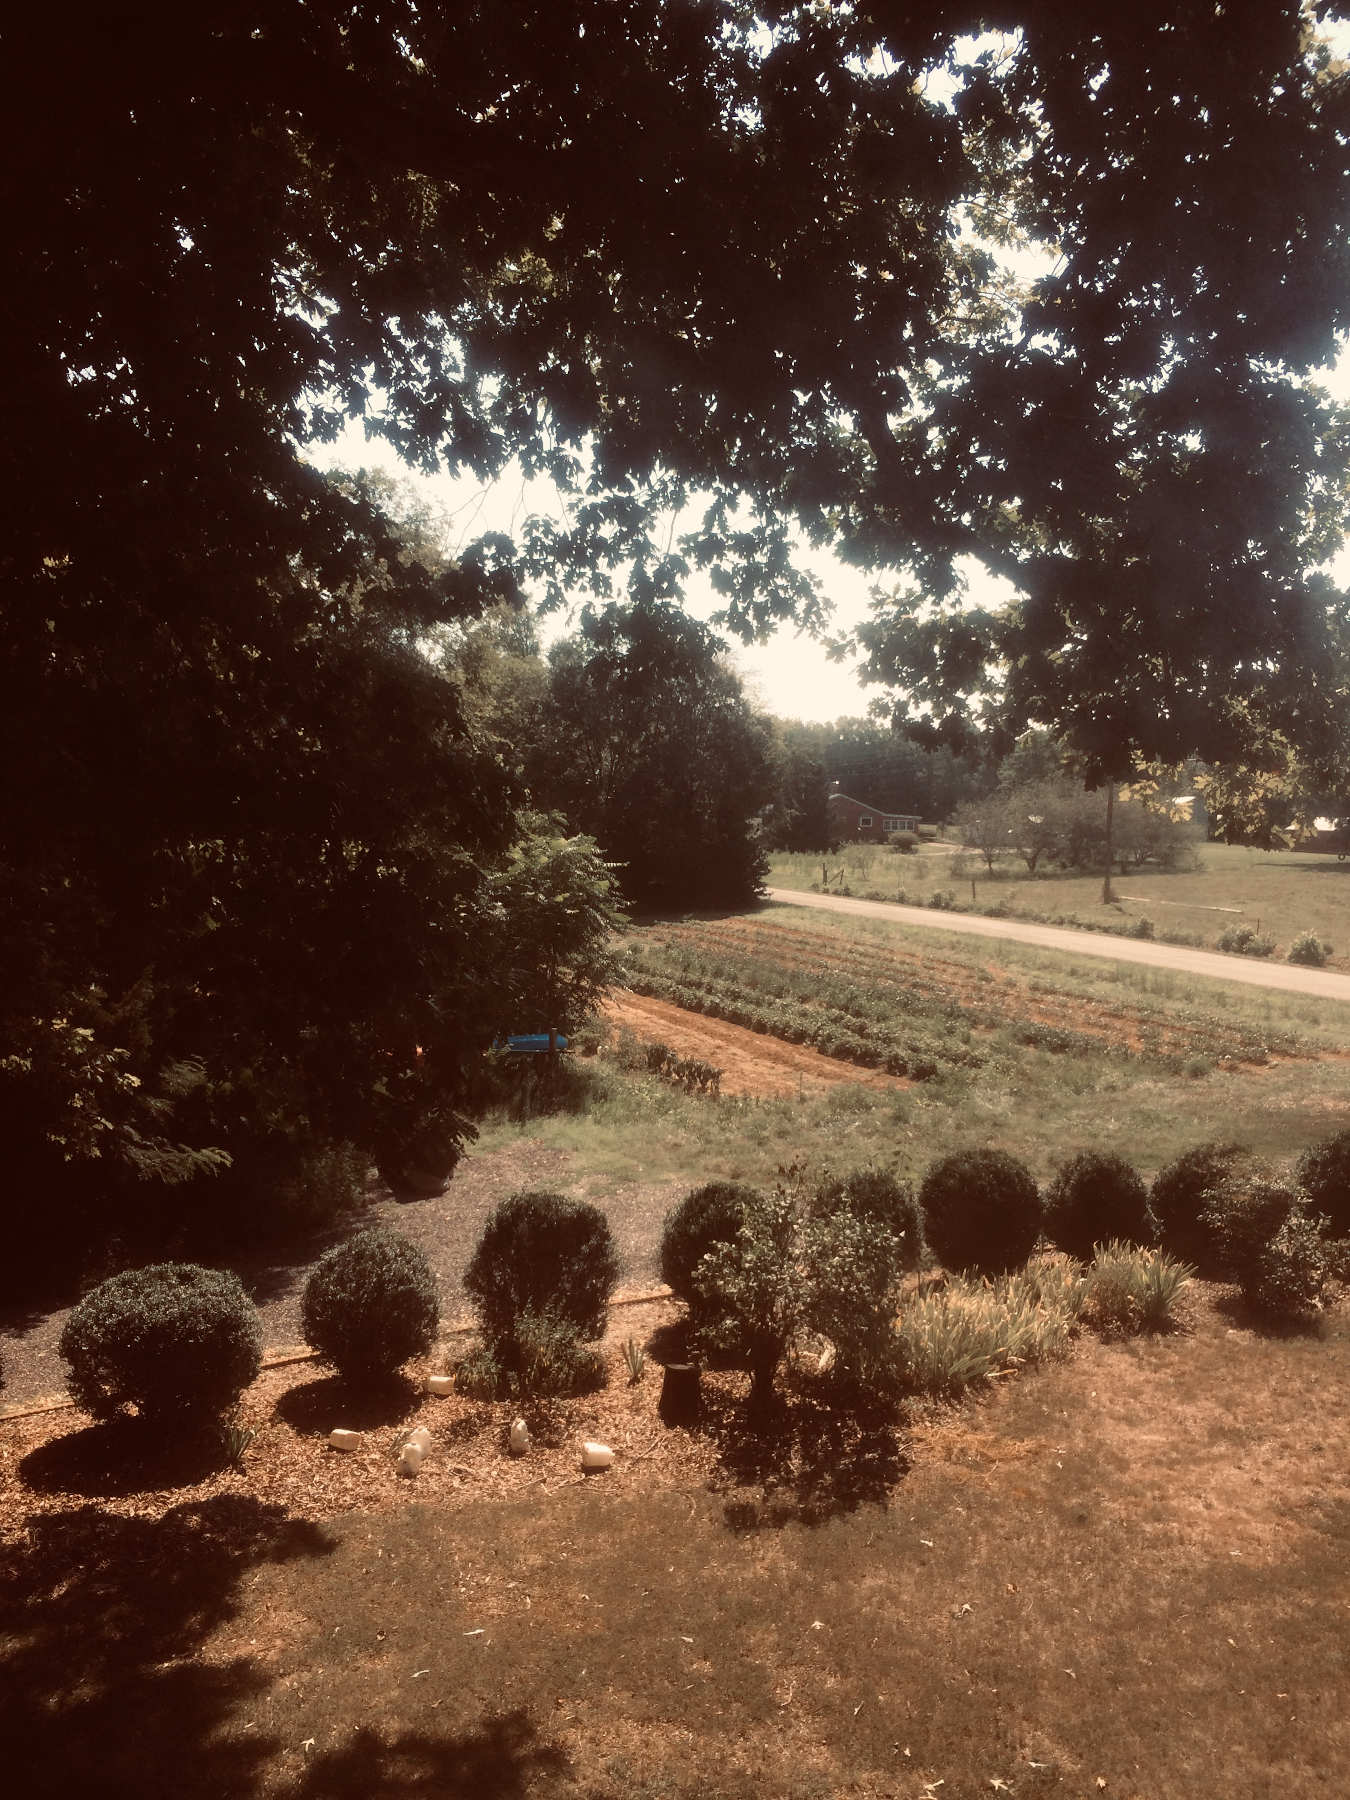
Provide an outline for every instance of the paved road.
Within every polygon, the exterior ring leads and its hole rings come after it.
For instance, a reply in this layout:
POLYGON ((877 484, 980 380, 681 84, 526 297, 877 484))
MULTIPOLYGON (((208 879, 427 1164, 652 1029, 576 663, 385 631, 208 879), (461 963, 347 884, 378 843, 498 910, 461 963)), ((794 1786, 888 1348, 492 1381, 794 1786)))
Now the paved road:
POLYGON ((1035 946, 1286 991, 1297 992, 1350 1003, 1350 975, 1110 935, 969 914, 942 912, 898 904, 770 887, 766 895, 772 901, 920 927, 1021 942, 1035 946))

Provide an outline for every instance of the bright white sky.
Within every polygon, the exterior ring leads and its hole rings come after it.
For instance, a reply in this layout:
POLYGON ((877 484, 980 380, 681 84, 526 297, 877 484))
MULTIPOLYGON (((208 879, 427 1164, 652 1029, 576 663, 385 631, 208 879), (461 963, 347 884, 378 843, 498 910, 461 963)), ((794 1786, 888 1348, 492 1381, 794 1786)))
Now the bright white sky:
MULTIPOLYGON (((510 533, 529 512, 556 514, 559 506, 550 484, 506 478, 486 489, 472 479, 455 480, 446 475, 428 477, 405 466, 383 439, 366 437, 362 426, 354 421, 332 446, 314 446, 309 453, 321 467, 378 469, 413 486, 449 520, 451 548, 457 548, 492 529, 510 533)), ((729 650, 757 702, 776 716, 817 722, 859 716, 882 690, 862 687, 856 675, 856 659, 834 663, 820 643, 784 627, 762 645, 743 646, 732 639, 729 650)), ((801 561, 821 578, 824 594, 834 604, 830 630, 846 632, 868 614, 870 577, 825 553, 813 553, 804 546, 801 561)), ((707 620, 722 604, 706 582, 695 578, 685 595, 688 611, 707 620)), ((546 643, 569 627, 565 615, 543 620, 540 632, 546 643)))
MULTIPOLYGON (((507 478, 486 489, 473 480, 425 476, 403 464, 389 445, 379 438, 367 439, 361 424, 353 422, 332 446, 314 447, 313 459, 323 467, 379 469, 416 487, 449 521, 451 544, 455 549, 492 529, 510 533, 529 512, 557 514, 559 503, 551 485, 507 478)), ((754 699, 777 717, 822 722, 865 714, 870 701, 886 692, 880 687, 864 687, 858 679, 856 658, 831 662, 820 642, 782 627, 766 643, 747 647, 733 641, 729 649, 754 699)), ((845 633, 868 613, 870 577, 828 554, 803 550, 802 561, 821 578, 824 595, 835 604, 830 629, 845 633)), ((695 579, 686 592, 686 605, 697 616, 709 619, 721 604, 706 582, 695 579)), ((968 572, 972 595, 987 603, 997 600, 1001 587, 972 562, 968 572)), ((1350 401, 1350 355, 1343 355, 1335 371, 1324 379, 1339 401, 1350 401)), ((542 621, 545 642, 569 628, 565 615, 542 621)), ((1338 558, 1332 570, 1342 585, 1350 585, 1349 549, 1338 558)))

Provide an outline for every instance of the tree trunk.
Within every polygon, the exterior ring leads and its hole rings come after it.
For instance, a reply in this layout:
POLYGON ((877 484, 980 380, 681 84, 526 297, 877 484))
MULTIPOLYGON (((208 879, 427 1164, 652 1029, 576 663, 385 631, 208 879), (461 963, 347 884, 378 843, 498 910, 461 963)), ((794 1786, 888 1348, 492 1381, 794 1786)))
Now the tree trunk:
POLYGON ((1107 793, 1105 871, 1101 899, 1103 904, 1113 903, 1115 897, 1112 889, 1113 851, 1113 817, 1115 793, 1115 782, 1108 782, 1107 793))

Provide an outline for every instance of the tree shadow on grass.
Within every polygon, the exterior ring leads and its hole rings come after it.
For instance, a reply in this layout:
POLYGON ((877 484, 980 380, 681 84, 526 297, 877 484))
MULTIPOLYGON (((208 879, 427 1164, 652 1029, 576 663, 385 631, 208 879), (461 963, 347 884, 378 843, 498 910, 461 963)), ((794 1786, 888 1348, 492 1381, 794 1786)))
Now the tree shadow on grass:
POLYGON ((421 1405, 421 1392, 411 1380, 399 1374, 391 1380, 372 1385, 353 1384, 334 1374, 295 1385, 277 1399, 276 1414, 298 1432, 326 1437, 335 1428, 363 1430, 393 1429, 407 1420, 421 1405))
POLYGON ((246 1496, 220 1495, 153 1519, 116 1517, 93 1507, 30 1518, 25 1536, 0 1550, 0 1763, 12 1792, 30 1800, 48 1797, 230 1796, 236 1800, 255 1792, 262 1767, 278 1746, 237 1717, 270 1684, 268 1674, 247 1655, 202 1661, 199 1653, 208 1636, 237 1616, 243 1576, 256 1565, 327 1554, 333 1543, 316 1525, 288 1519, 283 1509, 246 1496))
POLYGON ((734 1531, 749 1531, 796 1522, 815 1526, 867 1505, 884 1505, 910 1466, 896 1431, 896 1409, 828 1382, 775 1398, 770 1408, 752 1413, 744 1403, 711 1409, 704 1423, 719 1448, 719 1469, 714 1485, 728 1492, 723 1516, 734 1531))
POLYGON ((528 1794, 542 1797, 570 1778, 570 1764, 559 1744, 541 1741, 528 1713, 519 1711, 487 1720, 477 1729, 458 1737, 437 1737, 410 1732, 388 1737, 369 1727, 358 1730, 344 1747, 315 1756, 300 1783, 288 1792, 288 1800, 477 1800, 521 1800, 528 1794))
POLYGON ((1233 1290, 1215 1299, 1215 1311, 1233 1326, 1257 1336, 1278 1340, 1317 1339, 1326 1335, 1327 1321, 1325 1312, 1279 1315, 1261 1311, 1245 1300, 1239 1291, 1233 1290))

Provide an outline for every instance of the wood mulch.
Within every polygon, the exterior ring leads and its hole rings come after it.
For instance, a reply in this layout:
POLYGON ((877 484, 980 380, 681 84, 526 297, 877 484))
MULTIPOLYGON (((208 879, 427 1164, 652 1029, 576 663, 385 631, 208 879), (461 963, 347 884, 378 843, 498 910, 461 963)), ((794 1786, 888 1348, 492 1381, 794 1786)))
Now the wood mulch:
MULTIPOLYGON (((580 1467, 581 1442, 598 1439, 617 1453, 606 1479, 625 1492, 640 1493, 709 1477, 716 1457, 711 1437, 662 1426, 657 1413, 663 1367, 649 1355, 639 1382, 631 1382, 623 1352, 624 1340, 678 1346, 679 1303, 662 1299, 614 1307, 601 1351, 607 1365, 608 1385, 589 1396, 525 1407, 533 1442, 523 1459, 506 1454, 507 1432, 519 1405, 424 1393, 425 1376, 450 1369, 474 1340, 448 1339, 420 1363, 409 1364, 405 1384, 383 1396, 361 1399, 313 1361, 266 1368, 239 1401, 237 1425, 253 1434, 235 1467, 225 1462, 217 1438, 153 1446, 140 1435, 136 1421, 98 1426, 71 1408, 0 1421, 0 1539, 23 1534, 36 1520, 87 1501, 123 1517, 159 1518, 172 1509, 234 1493, 316 1520, 357 1509, 377 1511, 417 1498, 448 1506, 552 1492, 587 1480, 580 1467), (430 1431, 433 1446, 417 1476, 399 1474, 396 1452, 418 1425, 430 1431), (364 1441, 355 1453, 330 1448, 327 1435, 337 1427, 361 1431, 364 1441)), ((734 1404, 745 1378, 731 1374, 704 1376, 715 1406, 734 1404)))

